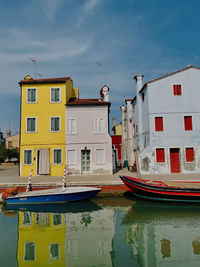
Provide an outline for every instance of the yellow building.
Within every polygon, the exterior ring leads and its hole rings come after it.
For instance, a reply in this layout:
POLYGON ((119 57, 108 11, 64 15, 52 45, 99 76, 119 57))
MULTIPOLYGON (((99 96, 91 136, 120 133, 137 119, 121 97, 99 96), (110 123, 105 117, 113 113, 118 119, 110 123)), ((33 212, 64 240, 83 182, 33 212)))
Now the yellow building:
POLYGON ((73 97, 78 97, 78 89, 73 88, 73 82, 70 77, 42 79, 34 79, 27 75, 24 79, 19 82, 21 89, 21 120, 20 153, 20 176, 28 176, 33 169, 33 175, 42 175, 61 176, 65 167, 65 105, 68 100, 73 97))
POLYGON ((65 261, 65 249, 66 229, 66 225, 65 221, 64 214, 48 213, 38 213, 30 212, 24 211, 26 212, 19 212, 18 244, 17 258, 19 267, 38 266, 66 266, 65 261))

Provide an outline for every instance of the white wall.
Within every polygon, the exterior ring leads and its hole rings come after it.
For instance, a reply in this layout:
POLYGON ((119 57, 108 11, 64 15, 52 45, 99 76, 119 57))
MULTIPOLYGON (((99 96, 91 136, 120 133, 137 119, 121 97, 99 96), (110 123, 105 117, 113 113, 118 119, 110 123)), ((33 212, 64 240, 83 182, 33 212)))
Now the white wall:
MULTIPOLYGON (((89 106, 76 106, 78 105, 72 107, 67 105, 66 110, 66 120, 69 118, 76 118, 77 122, 77 134, 68 135, 66 131, 66 161, 67 159, 67 150, 76 150, 76 163, 71 165, 67 165, 68 173, 75 174, 81 174, 81 150, 84 150, 86 148, 91 151, 91 170, 89 174, 112 174, 112 144, 110 135, 108 133, 108 105, 99 106, 101 105, 89 106), (105 124, 105 130, 104 134, 95 134, 95 122, 94 122, 97 117, 104 118, 105 124), (105 149, 105 158, 104 163, 96 164, 96 149, 105 149)), ((67 126, 67 120, 66 123, 67 126)))

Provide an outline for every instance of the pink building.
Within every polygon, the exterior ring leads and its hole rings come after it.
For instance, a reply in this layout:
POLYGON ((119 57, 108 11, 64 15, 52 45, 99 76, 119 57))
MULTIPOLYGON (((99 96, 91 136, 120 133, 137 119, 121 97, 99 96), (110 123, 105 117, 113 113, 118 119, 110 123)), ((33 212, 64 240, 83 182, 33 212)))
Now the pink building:
POLYGON ((70 99, 66 105, 66 164, 67 172, 72 175, 97 174, 101 175, 108 174, 112 174, 112 142, 109 133, 109 113, 110 103, 108 100, 108 94, 109 88, 105 85, 101 90, 101 99, 75 99, 77 98, 70 99))

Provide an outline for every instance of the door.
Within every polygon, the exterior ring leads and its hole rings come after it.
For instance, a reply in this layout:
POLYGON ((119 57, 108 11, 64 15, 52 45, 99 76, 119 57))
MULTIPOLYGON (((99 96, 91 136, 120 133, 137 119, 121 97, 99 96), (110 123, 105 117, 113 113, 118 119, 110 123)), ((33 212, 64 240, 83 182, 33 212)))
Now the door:
POLYGON ((90 150, 82 150, 81 153, 81 171, 84 172, 89 172, 90 170, 90 150))
POLYGON ((49 149, 40 149, 42 150, 38 150, 37 155, 37 174, 40 175, 48 175, 49 173, 50 166, 49 157, 49 149))
POLYGON ((171 173, 180 173, 180 149, 178 148, 170 148, 170 161, 171 169, 171 173))

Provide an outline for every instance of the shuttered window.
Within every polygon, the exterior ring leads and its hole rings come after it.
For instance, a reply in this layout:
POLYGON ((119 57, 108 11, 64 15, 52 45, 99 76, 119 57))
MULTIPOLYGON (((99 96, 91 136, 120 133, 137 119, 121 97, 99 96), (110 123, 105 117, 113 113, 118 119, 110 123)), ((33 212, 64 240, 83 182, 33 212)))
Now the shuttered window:
POLYGON ((97 164, 101 164, 105 163, 105 150, 103 149, 96 149, 96 162, 97 164))
POLYGON ((67 165, 77 164, 76 163, 76 150, 67 150, 67 165))
POLYGON ((155 131, 163 131, 164 128, 163 123, 163 117, 155 117, 155 131))
POLYGON ((24 165, 31 165, 32 163, 32 150, 24 150, 24 165))
POLYGON ((60 149, 54 149, 53 154, 53 163, 56 164, 62 164, 62 150, 60 149))
POLYGON ((181 85, 173 85, 173 91, 174 95, 182 95, 182 92, 181 85))
POLYGON ((192 116, 184 116, 184 121, 185 131, 193 130, 192 121, 192 116))
POLYGON ((76 118, 70 118, 72 119, 67 119, 67 134, 76 134, 77 132, 77 122, 76 118))
POLYGON ((60 102, 61 98, 60 97, 60 88, 51 88, 51 102, 55 103, 56 102, 60 102))
POLYGON ((27 118, 26 131, 29 132, 36 132, 36 118, 27 118))
POLYGON ((156 151, 156 161, 159 162, 165 162, 165 152, 164 148, 157 148, 156 151))
POLYGON ((36 88, 28 88, 27 91, 27 103, 36 103, 37 101, 36 88))
POLYGON ((60 131, 60 117, 51 117, 51 128, 50 126, 51 132, 56 132, 60 131))
POLYGON ((186 148, 186 162, 193 162, 194 160, 194 148, 186 148))
POLYGON ((95 118, 95 127, 94 125, 95 129, 95 133, 97 134, 101 134, 105 133, 105 122, 104 118, 95 118))

